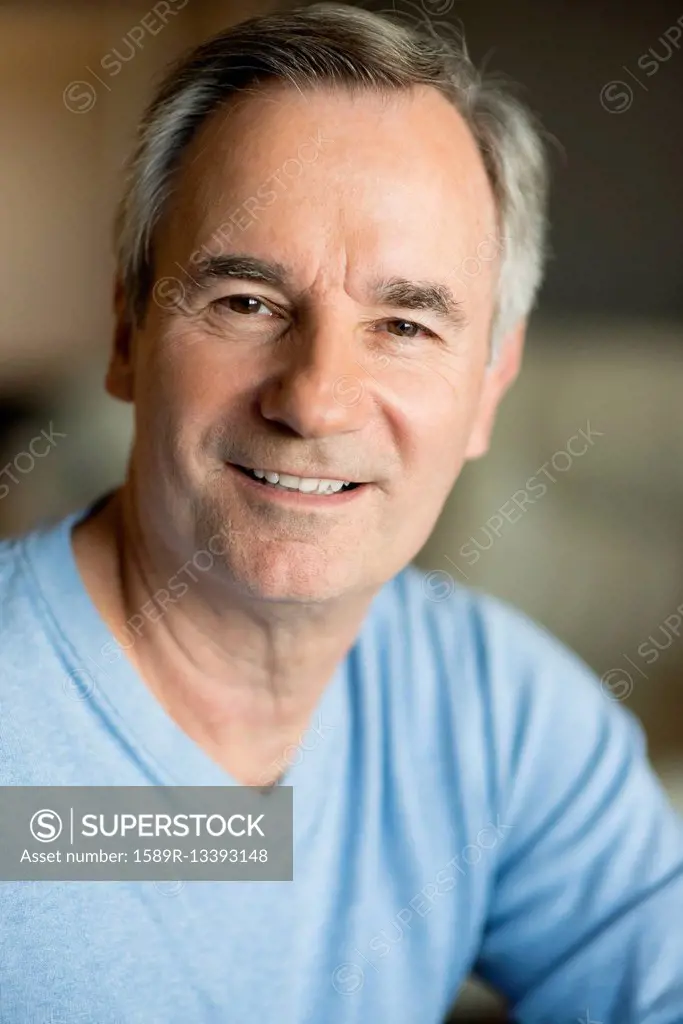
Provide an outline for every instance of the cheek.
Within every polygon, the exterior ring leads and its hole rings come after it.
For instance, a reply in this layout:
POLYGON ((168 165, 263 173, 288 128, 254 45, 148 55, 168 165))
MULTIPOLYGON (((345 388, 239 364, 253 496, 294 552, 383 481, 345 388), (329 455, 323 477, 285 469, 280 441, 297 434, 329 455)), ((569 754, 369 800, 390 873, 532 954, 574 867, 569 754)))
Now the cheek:
POLYGON ((202 428, 202 416, 206 415, 207 405, 202 403, 200 390, 197 385, 197 374, 192 369, 188 358, 178 359, 178 352, 169 347, 165 339, 163 343, 157 341, 148 346, 136 369, 135 390, 135 405, 136 447, 138 456, 148 468, 165 475, 173 471, 173 466, 184 461, 182 451, 191 451, 202 428))
POLYGON ((457 373, 443 369, 438 377, 431 375, 423 376, 418 387, 414 383, 409 393, 405 394, 402 407, 408 459, 413 461, 415 474, 431 481, 430 489, 439 492, 450 487, 464 460, 464 455, 476 415, 482 388, 483 373, 471 369, 466 372, 463 368, 457 373))
POLYGON ((211 422, 225 405, 235 387, 235 375, 226 371, 224 366, 216 365, 216 360, 209 360, 199 341, 187 332, 169 332, 149 347, 147 356, 140 368, 138 396, 156 420, 189 424, 211 422))

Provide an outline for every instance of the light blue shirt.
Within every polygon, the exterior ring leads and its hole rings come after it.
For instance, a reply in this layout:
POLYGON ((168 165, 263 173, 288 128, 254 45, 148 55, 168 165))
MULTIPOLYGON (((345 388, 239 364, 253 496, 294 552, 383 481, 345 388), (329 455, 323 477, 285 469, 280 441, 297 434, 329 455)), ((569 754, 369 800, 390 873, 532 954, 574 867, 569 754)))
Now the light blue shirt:
MULTIPOLYGON (((459 586, 452 593, 431 591, 420 572, 410 566, 377 593, 355 644, 324 693, 283 781, 295 788, 294 882, 273 883, 0 882, 0 1021, 11 1024, 439 1024, 472 969, 507 996, 517 1020, 526 1024, 679 1024, 683 1019, 683 829, 646 762, 640 728, 576 657, 518 612, 459 586)), ((54 526, 0 546, 0 785, 235 785, 170 718, 119 650, 81 582, 69 541, 76 514, 54 526)))

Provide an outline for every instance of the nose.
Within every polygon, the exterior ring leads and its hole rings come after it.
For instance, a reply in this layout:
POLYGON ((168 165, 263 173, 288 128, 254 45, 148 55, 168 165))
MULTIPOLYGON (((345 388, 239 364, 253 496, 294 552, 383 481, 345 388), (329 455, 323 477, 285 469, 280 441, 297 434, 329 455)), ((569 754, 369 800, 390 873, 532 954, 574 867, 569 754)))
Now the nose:
POLYGON ((280 343, 284 351, 284 361, 263 387, 260 396, 260 411, 265 419, 285 426, 300 436, 310 438, 359 431, 367 424, 371 407, 368 386, 372 379, 364 370, 362 362, 357 353, 353 330, 328 322, 305 330, 301 329, 295 335, 280 343))

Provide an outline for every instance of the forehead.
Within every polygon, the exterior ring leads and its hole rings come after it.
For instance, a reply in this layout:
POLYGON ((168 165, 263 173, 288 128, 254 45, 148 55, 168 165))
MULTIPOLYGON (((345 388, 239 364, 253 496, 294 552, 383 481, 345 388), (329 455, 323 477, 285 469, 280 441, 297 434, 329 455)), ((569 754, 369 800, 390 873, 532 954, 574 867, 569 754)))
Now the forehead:
POLYGON ((496 216, 493 196, 477 146, 462 116, 437 90, 425 87, 386 96, 369 91, 318 89, 302 92, 278 83, 227 103, 206 120, 182 156, 174 181, 174 188, 159 233, 159 244, 169 246, 182 261, 206 246, 213 252, 237 250, 280 261, 305 276, 326 263, 351 269, 411 274, 444 273, 444 260, 454 267, 473 253, 483 238, 496 236, 496 216))

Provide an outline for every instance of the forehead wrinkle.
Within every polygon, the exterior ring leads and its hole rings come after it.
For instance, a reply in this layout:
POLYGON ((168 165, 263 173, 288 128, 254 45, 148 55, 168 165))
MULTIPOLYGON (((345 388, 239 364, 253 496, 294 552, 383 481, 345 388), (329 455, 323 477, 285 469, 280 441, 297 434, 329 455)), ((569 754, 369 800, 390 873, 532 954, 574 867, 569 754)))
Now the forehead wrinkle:
MULTIPOLYGON (((274 204, 258 211, 258 217, 239 233, 242 243, 235 237, 227 246, 286 265, 290 272, 290 297, 302 300, 343 292, 356 304, 367 305, 374 300, 399 305, 399 290, 377 296, 368 291, 368 282, 377 290, 379 271, 386 270, 386 282, 398 277, 404 288, 413 287, 413 294, 404 308, 430 308, 445 318, 456 311, 452 302, 450 314, 436 292, 473 248, 491 214, 465 153, 454 161, 451 139, 446 153, 441 138, 437 148, 443 159, 440 165, 432 169, 428 182, 442 204, 444 188, 456 188, 453 203, 456 212, 464 205, 471 215, 461 218, 476 239, 457 238, 452 258, 445 253, 437 265, 424 247, 424 260, 414 260, 415 245, 393 233, 401 223, 406 204, 413 209, 404 214, 409 236, 414 226, 418 242, 424 241, 414 193, 421 181, 414 179, 414 169, 397 179, 392 190, 366 193, 368 182, 365 165, 354 166, 354 148, 337 150, 332 156, 324 150, 316 164, 306 169, 313 176, 305 189, 302 180, 292 180, 274 204), (435 286, 430 303, 419 304, 416 286, 435 286), (385 262, 393 254, 398 259, 385 262)), ((185 209, 181 212, 176 227, 189 226, 195 239, 203 238, 204 245, 194 244, 192 250, 206 246, 217 255, 222 247, 216 231, 251 188, 242 176, 251 163, 242 149, 240 161, 235 162, 232 133, 221 134, 229 117, 217 118, 209 129, 186 177, 185 209), (207 141, 217 159, 208 160, 207 141)), ((254 124, 240 123, 240 135, 249 156, 254 138, 254 124)), ((271 99, 269 110, 275 112, 284 105, 271 99)), ((255 166, 262 166, 254 149, 255 166)), ((249 102, 241 109, 249 113, 249 102)), ((376 149, 372 142, 370 157, 376 149)))

